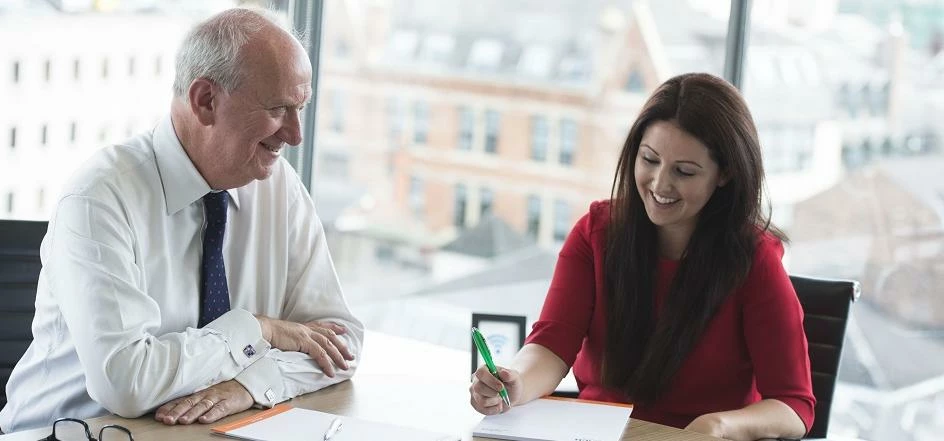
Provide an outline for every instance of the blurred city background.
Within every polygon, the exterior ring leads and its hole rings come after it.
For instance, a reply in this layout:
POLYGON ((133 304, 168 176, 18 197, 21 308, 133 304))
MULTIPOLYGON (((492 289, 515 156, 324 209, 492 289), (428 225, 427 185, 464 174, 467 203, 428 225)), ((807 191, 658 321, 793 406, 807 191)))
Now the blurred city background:
MULTIPOLYGON (((314 158, 302 159, 314 171, 310 184, 349 303, 370 329, 467 350, 471 312, 524 315, 531 324, 539 314, 561 242, 592 201, 608 198, 619 150, 644 100, 662 81, 685 71, 723 72, 730 2, 717 0, 324 0, 317 77, 314 158)), ((849 322, 830 428, 832 439, 939 441, 944 423, 944 121, 944 0, 753 0, 742 86, 761 136, 773 220, 793 239, 784 262, 790 273, 860 280, 863 294, 849 322)), ((223 8, 250 4, 270 8, 290 23, 295 1, 0 0, 0 218, 48 219, 70 172, 96 149, 152 127, 168 110, 176 47, 190 25, 223 8)))

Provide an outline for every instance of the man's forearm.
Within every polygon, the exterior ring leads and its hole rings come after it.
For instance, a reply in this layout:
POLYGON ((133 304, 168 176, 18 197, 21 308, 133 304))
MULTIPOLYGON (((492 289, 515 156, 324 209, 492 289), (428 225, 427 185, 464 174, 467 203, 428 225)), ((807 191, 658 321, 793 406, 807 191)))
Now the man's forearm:
POLYGON ((363 339, 363 332, 361 328, 348 325, 345 332, 336 336, 352 355, 354 359, 346 362, 347 368, 335 365, 332 376, 327 375, 319 364, 306 353, 295 351, 285 351, 275 348, 267 352, 264 358, 240 373, 235 379, 247 389, 259 405, 267 407, 303 394, 315 391, 351 378, 358 365, 363 339))

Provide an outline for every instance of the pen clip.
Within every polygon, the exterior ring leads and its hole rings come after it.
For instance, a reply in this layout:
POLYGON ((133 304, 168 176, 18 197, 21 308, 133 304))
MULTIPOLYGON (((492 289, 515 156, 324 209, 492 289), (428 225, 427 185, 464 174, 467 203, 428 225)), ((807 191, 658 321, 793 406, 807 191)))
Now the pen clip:
POLYGON ((490 370, 493 370, 494 365, 489 346, 479 330, 473 326, 472 331, 473 339, 482 356, 490 370))

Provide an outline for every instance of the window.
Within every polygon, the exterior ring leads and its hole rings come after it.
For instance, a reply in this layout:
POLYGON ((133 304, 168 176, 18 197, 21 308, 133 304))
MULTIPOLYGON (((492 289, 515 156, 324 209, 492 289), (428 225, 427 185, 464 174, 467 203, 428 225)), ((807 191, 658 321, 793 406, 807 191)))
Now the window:
POLYGON ((554 204, 554 210, 553 237, 555 241, 562 241, 565 239, 571 228, 571 218, 570 207, 566 200, 556 200, 554 204))
POLYGON ((455 185, 454 193, 455 191, 453 217, 453 224, 458 228, 463 228, 465 225, 466 216, 467 194, 466 185, 459 183, 455 185))
POLYGON ((559 161, 561 165, 573 165, 574 156, 577 146, 577 125, 572 119, 562 119, 560 122, 560 156, 559 161))
MULTIPOLYGON (((43 207, 53 205, 53 197, 85 159, 109 142, 121 141, 128 128, 150 128, 165 115, 170 103, 174 55, 185 32, 181 25, 195 24, 229 4, 233 6, 242 1, 225 0, 209 7, 201 2, 84 2, 86 6, 76 7, 81 1, 62 2, 24 1, 7 2, 0 0, 0 47, 0 104, 17 106, 17 112, 0 112, 0 220, 26 216, 38 220, 52 213, 43 207), (17 26, 5 26, 8 21, 28 24, 29 33, 20 35, 17 26), (117 8, 96 7, 93 3, 122 4, 117 8), (7 210, 7 191, 13 198, 14 210, 7 210)), ((286 0, 274 2, 249 2, 288 4, 286 0)), ((313 1, 299 0, 299 4, 313 1)))
POLYGON ((866 138, 862 141, 860 153, 860 157, 862 161, 866 163, 870 162, 873 158, 873 148, 871 139, 866 138))
POLYGON ((414 104, 414 142, 417 144, 426 144, 427 142, 429 126, 429 105, 424 101, 416 101, 414 104))
POLYGON ((541 215, 541 198, 537 195, 529 195, 527 199, 527 218, 526 222, 527 226, 527 234, 536 240, 538 237, 540 229, 541 215))
POLYGON ((388 134, 390 141, 396 144, 400 142, 401 136, 403 132, 404 122, 404 114, 402 100, 395 97, 388 97, 386 103, 388 130, 388 134))
POLYGON ((409 189, 409 201, 414 217, 421 218, 424 216, 426 197, 425 192, 425 187, 423 179, 417 176, 413 176, 410 178, 409 189))
MULTIPOLYGON (((831 409, 829 438, 868 439, 920 439, 942 431, 940 412, 944 387, 924 387, 930 381, 940 381, 942 367, 920 375, 901 362, 919 347, 941 338, 930 329, 944 329, 944 273, 940 265, 944 242, 940 170, 944 170, 944 152, 910 147, 909 135, 923 126, 938 134, 944 132, 935 98, 944 82, 938 33, 929 21, 941 20, 940 6, 924 2, 840 1, 828 6, 820 2, 780 2, 754 1, 744 64, 744 93, 764 144, 768 196, 775 220, 789 237, 787 267, 788 273, 859 281, 863 296, 851 309, 850 330, 854 336, 846 341, 831 409), (779 68, 781 75, 766 84, 751 80, 763 59, 779 68), (895 406, 882 406, 879 396, 902 396, 895 406), (922 391, 905 397, 908 390, 922 391)), ((923 360, 944 357, 944 349, 922 350, 923 360)))
POLYGON ((393 245, 389 243, 384 242, 377 245, 375 251, 375 255, 378 261, 385 262, 390 262, 394 260, 395 254, 395 250, 393 245))
POLYGON ((633 69, 628 76, 626 82, 624 86, 624 90, 628 92, 641 93, 645 93, 645 87, 643 82, 642 77, 638 69, 633 69))
POLYGON ((493 191, 490 188, 484 187, 480 190, 480 217, 484 218, 491 213, 493 205, 494 195, 493 191))
POLYGON ((548 139, 548 126, 547 119, 542 116, 531 116, 531 159, 537 161, 545 161, 547 157, 548 139))
MULTIPOLYGON (((317 69, 318 99, 315 125, 330 133, 332 89, 357 90, 358 130, 352 130, 355 115, 352 95, 348 96, 349 123, 344 137, 352 156, 350 175, 338 184, 353 191, 315 199, 331 245, 331 253, 352 308, 371 311, 364 325, 375 330, 467 350, 468 334, 452 317, 466 317, 470 311, 492 310, 500 314, 525 315, 538 310, 544 293, 523 293, 521 302, 489 303, 488 298, 530 289, 537 265, 517 261, 529 257, 547 261, 559 253, 560 241, 555 241, 555 207, 558 215, 557 239, 565 236, 577 214, 609 190, 626 131, 656 83, 686 71, 722 72, 729 6, 706 0, 649 1, 646 15, 633 14, 638 2, 555 1, 552 7, 535 9, 536 2, 475 2, 475 13, 458 13, 435 2, 384 2, 384 8, 371 8, 371 0, 324 1, 324 27, 317 69), (410 254, 430 261, 420 272, 400 268, 395 277, 377 274, 373 246, 360 250, 349 243, 396 243, 396 261, 410 254), (450 243, 465 244, 467 258, 443 263, 441 250, 450 243), (411 306, 400 309, 376 287, 397 286, 411 306), (441 296, 437 287, 461 277, 469 279, 466 288, 441 296), (476 283, 510 267, 515 275, 496 286, 476 283), (351 47, 347 60, 336 56, 335 43, 345 38, 351 47), (623 54, 624 65, 597 63, 615 53, 623 54), (339 217, 343 226, 359 225, 346 230, 329 228, 339 217), (646 25, 646 39, 633 30, 646 25), (600 121, 585 122, 582 115, 592 115, 600 121), (351 16, 350 11, 367 12, 367 17, 351 16), (476 222, 484 214, 496 222, 476 222), (375 286, 362 282, 369 273, 375 286), (537 248, 521 253, 514 252, 531 245, 537 248), (384 20, 368 19, 379 12, 384 20), (593 161, 587 144, 593 141, 593 161), (567 202, 558 208, 555 197, 567 202), (549 189, 553 197, 535 189, 549 189), (652 73, 644 66, 659 66, 652 73)), ((325 188, 326 177, 316 174, 312 189, 325 188)), ((315 151, 316 163, 332 152, 320 146, 315 151)))
POLYGON ((475 124, 473 111, 467 107, 459 107, 459 123, 458 146, 459 150, 471 150, 472 148, 474 133, 474 126, 475 124))
POLYGON ((337 89, 332 92, 332 122, 331 127, 334 132, 341 132, 344 130, 345 114, 345 99, 342 91, 337 89))
POLYGON ((500 112, 490 109, 485 112, 485 144, 484 148, 485 152, 494 154, 497 153, 498 141, 500 126, 500 112))

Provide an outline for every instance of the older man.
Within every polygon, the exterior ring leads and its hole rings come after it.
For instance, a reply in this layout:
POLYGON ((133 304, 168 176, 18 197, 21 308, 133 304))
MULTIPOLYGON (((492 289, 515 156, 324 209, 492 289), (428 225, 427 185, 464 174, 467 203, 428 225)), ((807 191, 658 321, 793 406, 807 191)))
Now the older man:
POLYGON ((327 248, 323 230, 308 193, 280 153, 284 147, 301 143, 299 113, 310 99, 312 70, 305 51, 295 38, 258 12, 234 8, 195 26, 180 48, 171 114, 149 132, 102 150, 78 170, 59 201, 41 250, 44 267, 40 277, 33 328, 34 340, 7 383, 9 402, 0 413, 0 428, 7 432, 47 425, 60 417, 86 418, 110 412, 132 418, 156 410, 155 418, 167 424, 208 423, 256 405, 267 406, 350 378, 363 337, 363 327, 346 306, 327 248))

